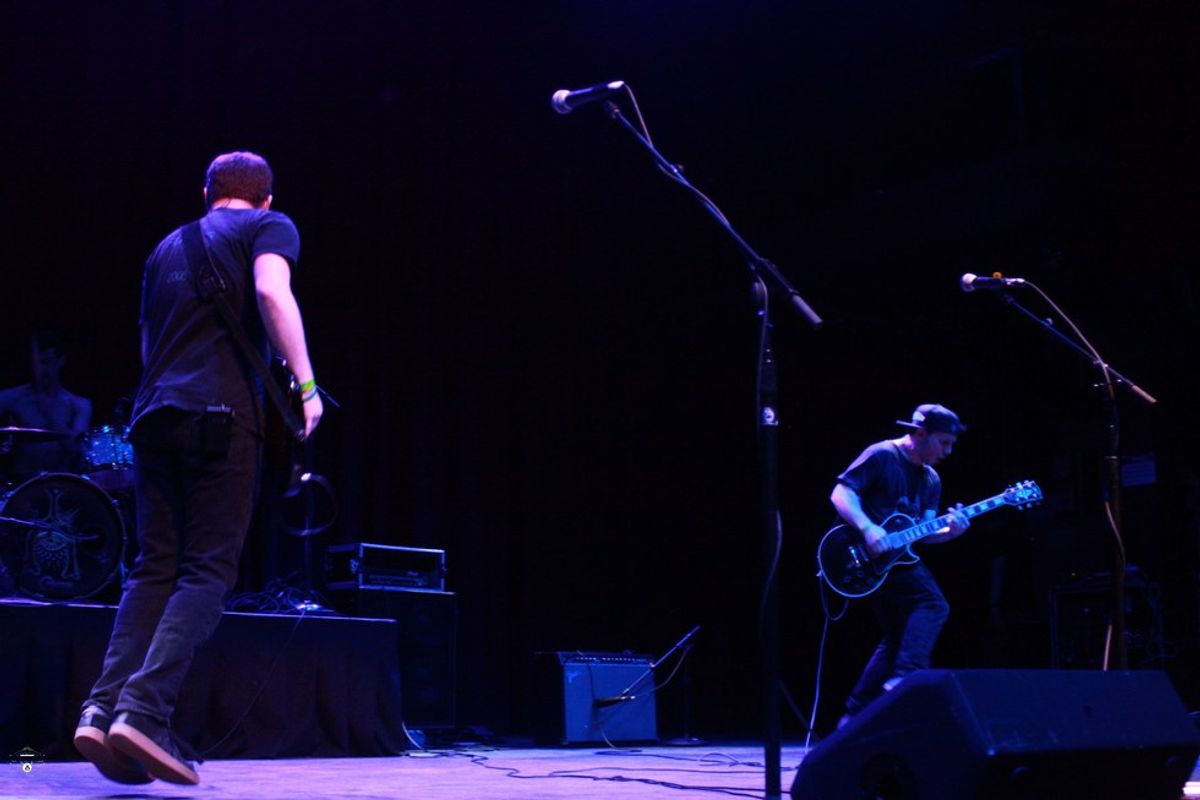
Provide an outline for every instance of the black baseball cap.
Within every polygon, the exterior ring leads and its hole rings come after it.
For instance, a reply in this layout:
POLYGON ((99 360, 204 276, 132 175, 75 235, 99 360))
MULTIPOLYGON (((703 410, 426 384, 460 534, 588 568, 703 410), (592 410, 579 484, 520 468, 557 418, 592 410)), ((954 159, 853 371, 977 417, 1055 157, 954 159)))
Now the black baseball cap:
POLYGON ((940 404, 922 404, 914 410, 911 421, 896 420, 896 424, 911 429, 922 429, 932 432, 940 432, 958 435, 966 431, 966 426, 962 424, 957 414, 940 404))

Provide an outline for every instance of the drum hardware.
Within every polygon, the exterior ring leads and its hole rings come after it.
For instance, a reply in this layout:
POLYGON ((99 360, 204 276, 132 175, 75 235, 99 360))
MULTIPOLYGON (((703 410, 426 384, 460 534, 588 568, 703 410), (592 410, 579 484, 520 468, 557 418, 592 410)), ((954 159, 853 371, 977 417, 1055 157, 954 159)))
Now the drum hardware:
POLYGON ((71 433, 43 429, 12 426, 0 427, 0 439, 8 438, 25 443, 42 442, 66 439, 71 437, 71 433))
POLYGON ((299 476, 294 490, 285 494, 281 500, 281 509, 284 523, 289 534, 302 539, 304 545, 303 560, 304 581, 302 598, 293 608, 302 613, 332 613, 318 602, 313 588, 312 571, 312 537, 326 531, 337 518, 338 510, 336 495, 332 486, 327 479, 317 473, 305 472, 299 476))
POLYGON ((129 439, 129 425, 115 426, 105 425, 88 430, 83 439, 81 449, 84 471, 94 484, 109 492, 126 491, 133 489, 133 449, 129 439))

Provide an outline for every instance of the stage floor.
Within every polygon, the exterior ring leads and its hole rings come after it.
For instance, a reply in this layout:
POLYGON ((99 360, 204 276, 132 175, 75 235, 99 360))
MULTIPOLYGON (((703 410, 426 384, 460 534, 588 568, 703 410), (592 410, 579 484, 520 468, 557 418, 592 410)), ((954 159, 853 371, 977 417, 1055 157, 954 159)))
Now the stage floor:
MULTIPOLYGON (((396 757, 209 761, 199 766, 202 782, 194 788, 157 782, 141 786, 125 786, 105 780, 88 762, 35 762, 26 773, 20 763, 0 764, 0 800, 59 798, 138 800, 144 798, 205 798, 209 800, 292 800, 298 797, 371 799, 418 798, 422 800, 572 800, 739 797, 763 799, 765 777, 761 745, 709 743, 692 747, 650 747, 622 749, 473 747, 466 749, 415 751, 396 757)), ((807 751, 799 743, 789 743, 782 750, 781 788, 786 799, 799 761, 807 751)), ((1180 797, 1200 799, 1200 762, 1180 797)))
MULTIPOLYGON (((200 765, 201 784, 193 788, 157 782, 142 786, 125 786, 105 780, 87 761, 35 763, 27 774, 20 764, 0 764, 0 799, 13 800, 28 798, 201 798, 208 800, 293 800, 297 798, 419 798, 423 800, 513 800, 580 800, 622 798, 663 798, 763 797, 765 775, 760 744, 723 745, 710 743, 702 746, 619 749, 572 748, 500 749, 483 747, 459 750, 415 751, 397 757, 275 760, 214 760, 200 765)), ((781 786, 787 794, 797 765, 805 751, 800 745, 783 747, 781 786)))
MULTIPOLYGON (((416 798, 423 800, 568 800, 742 797, 763 798, 765 776, 760 745, 711 743, 693 747, 651 747, 624 749, 554 748, 533 749, 477 747, 469 749, 418 751, 395 757, 319 759, 213 760, 199 766, 202 782, 195 788, 157 782, 142 786, 123 786, 103 779, 88 762, 34 763, 26 774, 18 762, 0 766, 0 800, 24 800, 28 798, 82 798, 134 800, 141 798, 205 798, 209 800, 292 800, 296 797, 373 799, 416 798)), ((796 767, 806 751, 799 743, 783 745, 781 787, 787 798, 796 767)), ((1200 764, 1181 796, 1188 798, 1200 797, 1200 764)))

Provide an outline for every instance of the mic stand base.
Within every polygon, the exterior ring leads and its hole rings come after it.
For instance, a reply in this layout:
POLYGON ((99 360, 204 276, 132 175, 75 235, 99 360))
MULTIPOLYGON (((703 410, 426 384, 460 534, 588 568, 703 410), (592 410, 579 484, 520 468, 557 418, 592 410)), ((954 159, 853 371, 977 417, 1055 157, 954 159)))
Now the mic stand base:
POLYGON ((685 746, 699 746, 707 744, 706 740, 695 737, 686 737, 680 738, 663 740, 659 743, 664 746, 682 747, 685 746))
POLYGON ((310 614, 335 614, 338 613, 324 606, 309 597, 292 606, 294 610, 299 613, 310 614))

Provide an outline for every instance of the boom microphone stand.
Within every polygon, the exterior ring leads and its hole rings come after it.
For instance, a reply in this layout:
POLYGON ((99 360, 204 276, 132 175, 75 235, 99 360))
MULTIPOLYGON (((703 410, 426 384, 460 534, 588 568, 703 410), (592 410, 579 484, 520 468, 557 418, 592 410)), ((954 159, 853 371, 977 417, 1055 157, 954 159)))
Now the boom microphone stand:
POLYGON ((781 744, 778 590, 777 570, 782 533, 778 502, 777 435, 779 420, 777 413, 777 371, 769 340, 769 302, 768 279, 785 292, 791 306, 818 329, 823 321, 773 263, 759 255, 732 226, 715 204, 684 177, 678 167, 666 159, 643 132, 634 127, 615 103, 609 101, 604 104, 611 119, 619 123, 650 153, 660 171, 687 190, 719 224, 740 249, 752 273, 761 331, 757 373, 757 427, 762 509, 761 521, 765 579, 760 612, 764 689, 764 731, 765 799, 770 800, 781 798, 780 772, 781 744))
MULTIPOLYGON (((1114 539, 1112 605, 1112 620, 1103 664, 1105 669, 1126 670, 1128 666, 1125 630, 1125 600, 1126 556, 1122 530, 1121 503, 1122 484, 1119 455, 1120 434, 1116 387, 1121 386, 1149 405, 1156 405, 1157 399, 1110 366, 1100 355, 1078 328, 1046 293, 1030 281, 1019 279, 1000 279, 1007 286, 1029 286, 1047 302, 1069 326, 1079 341, 1072 339, 1055 327, 1051 319, 1040 317, 1021 304, 1005 290, 999 295, 1003 302, 1033 320, 1044 330, 1087 360, 1099 371, 1102 382, 1096 386, 1103 390, 1103 404, 1108 417, 1108 447, 1105 460, 1109 493, 1104 503, 1105 513, 1114 539)), ((967 292, 971 283, 964 275, 963 287, 967 292)))
MULTIPOLYGON (((636 699, 637 695, 633 693, 645 679, 653 675, 656 668, 670 658, 675 651, 682 647, 686 648, 683 657, 684 659, 690 651, 689 641, 699 630, 701 626, 697 625, 688 632, 677 642, 660 658, 649 663, 644 671, 637 676, 631 683, 615 696, 604 698, 597 698, 593 703, 598 707, 602 707, 636 699)), ((653 687, 650 692, 656 691, 657 687, 653 687)))

